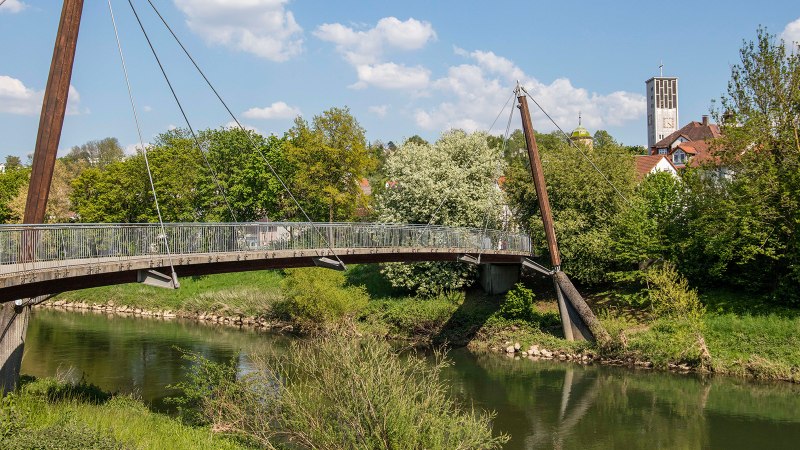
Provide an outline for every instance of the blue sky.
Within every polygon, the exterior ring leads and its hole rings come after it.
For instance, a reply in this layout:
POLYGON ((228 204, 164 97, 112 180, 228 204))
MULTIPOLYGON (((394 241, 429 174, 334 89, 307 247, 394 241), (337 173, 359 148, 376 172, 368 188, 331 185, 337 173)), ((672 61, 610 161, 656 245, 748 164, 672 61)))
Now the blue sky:
MULTIPOLYGON (((723 92, 743 39, 754 39, 758 25, 786 38, 800 41, 800 5, 795 1, 658 2, 416 1, 159 0, 155 2, 242 121, 263 133, 283 134, 298 113, 309 119, 331 106, 347 106, 366 129, 368 139, 398 142, 417 133, 430 140, 452 127, 486 131, 503 106, 518 78, 566 130, 576 127, 579 110, 589 131, 605 129, 627 145, 646 144, 644 81, 657 73, 663 59, 665 75, 679 77, 680 123, 700 119, 723 92)), ((50 0, 7 0, 0 8, 0 156, 11 154, 26 157, 32 150, 62 2, 50 0)), ((114 135, 131 150, 137 141, 106 0, 88 0, 85 5, 72 82, 73 87, 61 142, 62 152, 87 141, 114 135)), ((146 140, 183 122, 131 13, 127 0, 112 0, 146 140)), ((229 125, 230 120, 157 21, 145 0, 134 0, 196 129, 229 125)), ((540 113, 534 113, 534 127, 545 132, 553 129, 540 113)), ((491 132, 502 134, 509 110, 491 132)), ((516 115, 512 126, 519 127, 516 115)))

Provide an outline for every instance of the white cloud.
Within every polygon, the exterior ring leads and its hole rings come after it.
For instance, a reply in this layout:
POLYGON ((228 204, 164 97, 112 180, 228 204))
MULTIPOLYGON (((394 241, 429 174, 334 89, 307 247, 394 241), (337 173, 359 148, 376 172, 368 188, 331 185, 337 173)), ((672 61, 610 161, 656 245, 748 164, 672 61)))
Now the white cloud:
POLYGON ((385 117, 387 115, 388 111, 388 105, 376 105, 374 106, 370 106, 368 109, 369 112, 381 118, 385 117))
MULTIPOLYGON (((26 87, 22 81, 5 75, 0 75, 0 113, 5 113, 19 115, 35 115, 40 114, 44 95, 44 90, 36 90, 26 87)), ((81 114, 79 107, 80 95, 74 86, 70 85, 69 90, 66 114, 71 115, 81 114)))
MULTIPOLYGON (((233 129, 239 129, 239 125, 234 121, 229 122, 223 126, 224 128, 233 129)), ((261 134, 260 130, 257 128, 253 126, 246 124, 242 124, 242 128, 243 127, 247 130, 253 131, 257 133, 261 134)))
POLYGON ((17 13, 23 10, 28 7, 28 5, 19 0, 6 0, 0 7, 0 13, 4 12, 13 13, 17 13))
POLYGON ((787 25, 781 34, 780 37, 792 48, 800 44, 800 17, 787 25), (794 45, 790 44, 794 43, 794 45))
MULTIPOLYGON (((124 150, 125 155, 129 155, 128 156, 137 154, 137 153, 143 149, 143 147, 138 143, 133 143, 135 144, 130 144, 125 147, 124 150)), ((151 143, 145 142, 144 144, 144 148, 149 148, 151 145, 151 143)))
POLYGON ((413 18, 403 21, 393 17, 387 17, 379 20, 376 26, 366 31, 358 31, 338 23, 324 24, 318 27, 314 34, 319 39, 336 44, 338 51, 344 55, 346 60, 355 66, 378 63, 385 49, 392 48, 408 51, 423 48, 428 42, 436 39, 436 34, 431 24, 425 21, 419 21, 413 18))
MULTIPOLYGON (((510 95, 517 79, 562 128, 570 129, 576 125, 578 113, 582 112, 584 126, 595 129, 617 125, 639 118, 645 114, 645 99, 642 95, 621 91, 603 95, 573 86, 569 79, 559 78, 548 84, 543 83, 528 75, 510 60, 490 52, 477 51, 469 52, 456 48, 456 54, 470 58, 470 63, 450 67, 447 75, 432 82, 431 89, 435 95, 441 95, 448 99, 431 108, 416 109, 415 120, 418 126, 430 130, 460 128, 471 131, 487 130, 510 95)), ((554 129, 553 125, 533 103, 531 107, 535 129, 546 132, 554 129)), ((508 108, 492 132, 502 131, 508 116, 508 108)))
POLYGON ((387 89, 397 89, 420 90, 428 86, 430 79, 430 71, 422 66, 415 66, 411 67, 400 64, 390 63, 384 63, 373 65, 360 65, 356 67, 359 81, 350 86, 356 89, 362 89, 370 85, 380 88, 387 89))
POLYGON ((362 89, 372 85, 378 88, 420 90, 428 86, 430 79, 430 71, 421 66, 410 66, 384 61, 383 57, 386 50, 399 50, 408 51, 420 49, 429 42, 436 39, 436 33, 430 23, 412 18, 402 21, 394 17, 386 17, 379 20, 375 27, 364 31, 358 31, 339 23, 323 24, 315 30, 314 35, 322 40, 336 44, 337 51, 356 69, 358 81, 349 87, 362 89))
POLYGON ((146 104, 143 108, 143 112, 148 113, 153 111, 153 108, 151 106, 147 105, 146 104))
POLYGON ((189 28, 202 37, 210 44, 220 44, 230 48, 250 53, 274 61, 285 61, 302 52, 303 36, 302 29, 295 20, 292 12, 286 9, 287 0, 175 0, 176 6, 186 15, 189 28))
POLYGON ((270 106, 262 108, 250 108, 242 114, 244 117, 252 119, 291 119, 302 114, 299 108, 290 106, 282 101, 278 101, 271 104, 270 106))

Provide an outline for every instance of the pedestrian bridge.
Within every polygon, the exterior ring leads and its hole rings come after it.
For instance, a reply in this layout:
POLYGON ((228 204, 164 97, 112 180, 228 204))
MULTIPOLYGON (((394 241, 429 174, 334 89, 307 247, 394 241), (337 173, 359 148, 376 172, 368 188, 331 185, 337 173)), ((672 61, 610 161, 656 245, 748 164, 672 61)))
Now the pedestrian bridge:
POLYGON ((96 224, 0 225, 0 303, 66 291, 114 284, 168 280, 171 265, 180 277, 229 272, 324 265, 328 262, 361 263, 436 261, 456 261, 460 258, 483 263, 517 263, 531 252, 531 239, 525 234, 473 228, 396 224, 361 223, 254 222, 250 223, 182 223, 156 224, 96 224))

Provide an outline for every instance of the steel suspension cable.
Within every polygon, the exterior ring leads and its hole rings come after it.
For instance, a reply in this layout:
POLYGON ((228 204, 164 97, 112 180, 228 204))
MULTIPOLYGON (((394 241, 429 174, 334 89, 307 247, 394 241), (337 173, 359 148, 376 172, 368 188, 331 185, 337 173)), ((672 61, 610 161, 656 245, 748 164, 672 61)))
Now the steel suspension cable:
POLYGON ((232 111, 191 54, 186 48, 181 40, 176 34, 157 8, 151 0, 147 0, 156 14, 181 48, 184 53, 192 63, 198 72, 234 121, 247 137, 251 145, 259 154, 273 175, 279 182, 315 232, 321 237, 327 248, 341 265, 344 267, 344 263, 339 257, 333 249, 329 241, 310 218, 304 209, 258 145, 236 116, 232 111))
MULTIPOLYGON (((478 247, 478 261, 480 261, 480 257, 484 249, 482 244, 487 232, 489 219, 489 215, 494 204, 494 196, 491 195, 486 208, 483 231, 480 237, 481 241, 478 247)), ((505 155, 505 152, 510 134, 511 122, 512 122, 514 109, 513 106, 510 110, 509 116, 501 150, 501 155, 505 155)), ((496 186, 499 188, 499 182, 496 182, 496 186)), ((512 93, 512 99, 514 94, 512 93)), ((505 104, 503 108, 505 110, 505 104)))
POLYGON ((177 288, 177 276, 175 271, 169 244, 155 187, 147 153, 147 147, 145 147, 139 119, 126 65, 112 5, 111 0, 107 0, 121 63, 134 119, 141 148, 144 159, 149 181, 153 196, 158 218, 160 228, 166 250, 171 272, 171 276, 173 287, 177 288))
POLYGON ((622 193, 610 180, 585 153, 578 145, 574 143, 564 131, 544 109, 527 91, 524 87, 520 87, 525 94, 545 115, 561 133, 566 139, 569 145, 576 149, 580 154, 601 176, 628 205, 631 205, 630 201, 622 193))
POLYGON ((202 157, 211 172, 218 189, 235 223, 238 221, 235 213, 230 204, 217 176, 216 172, 211 165, 204 152, 201 144, 194 129, 191 124, 186 113, 158 55, 145 29, 136 9, 131 0, 127 0, 139 25, 142 32, 168 86, 185 122, 202 157))

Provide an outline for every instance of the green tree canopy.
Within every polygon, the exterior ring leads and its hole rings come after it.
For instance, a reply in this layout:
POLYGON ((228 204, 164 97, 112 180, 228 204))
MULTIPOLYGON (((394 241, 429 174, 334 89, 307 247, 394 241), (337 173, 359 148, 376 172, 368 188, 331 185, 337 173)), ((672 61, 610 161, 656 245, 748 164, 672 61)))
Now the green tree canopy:
MULTIPOLYGON (((376 199, 376 213, 380 222, 434 224, 481 227, 488 222, 488 226, 499 226, 500 214, 504 199, 496 184, 504 165, 499 149, 488 145, 486 133, 468 133, 458 130, 446 132, 435 144, 423 144, 407 141, 386 160, 385 170, 389 185, 376 199)), ((394 286, 408 288, 424 294, 430 294, 442 289, 456 289, 471 283, 475 277, 471 266, 455 263, 387 264, 383 270, 394 286)))
POLYGON ((74 146, 64 158, 68 162, 72 163, 77 162, 83 162, 92 167, 104 168, 110 164, 120 161, 124 158, 124 151, 117 139, 112 137, 108 137, 100 140, 93 140, 79 146, 74 146))
POLYGON ((287 134, 286 157, 288 164, 292 166, 294 176, 290 186, 295 196, 313 220, 345 221, 354 219, 357 208, 366 202, 359 183, 377 163, 375 157, 367 148, 364 129, 350 113, 349 108, 332 108, 313 118, 312 124, 299 117, 295 121, 295 125, 287 134))
POLYGON ((708 161, 705 166, 686 174, 687 193, 682 196, 680 227, 690 232, 690 238, 682 240, 675 251, 681 269, 697 283, 728 283, 761 293, 769 292, 780 302, 800 302, 800 47, 790 48, 763 29, 759 29, 755 40, 744 44, 740 52, 740 62, 733 66, 727 91, 714 113, 715 118, 722 123, 723 136, 712 144, 715 158, 708 161))
MULTIPOLYGON (((601 152, 594 152, 587 156, 602 173, 598 173, 580 153, 556 134, 536 135, 539 147, 564 269, 577 279, 586 282, 603 282, 616 261, 612 248, 613 244, 611 235, 617 215, 627 205, 616 190, 629 199, 632 195, 635 184, 633 157, 621 146, 608 143, 601 152)), ((531 234, 540 254, 547 254, 541 217, 527 159, 510 164, 507 174, 506 189, 510 199, 509 203, 523 225, 531 234)))

